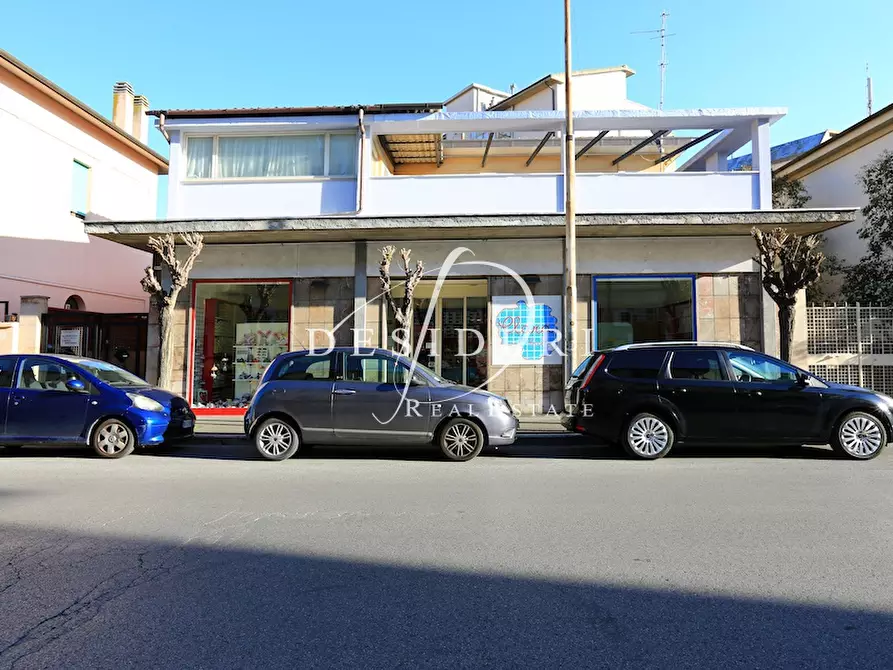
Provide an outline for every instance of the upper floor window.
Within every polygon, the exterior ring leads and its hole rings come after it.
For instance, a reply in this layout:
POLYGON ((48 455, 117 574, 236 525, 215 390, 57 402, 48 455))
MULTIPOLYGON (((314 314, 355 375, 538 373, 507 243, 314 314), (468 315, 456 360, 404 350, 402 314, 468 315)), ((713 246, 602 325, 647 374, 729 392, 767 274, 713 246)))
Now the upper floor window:
POLYGON ((356 172, 357 152, 356 135, 344 133, 334 134, 316 134, 256 136, 187 137, 186 154, 187 160, 186 179, 238 179, 295 177, 354 176, 356 172))
POLYGON ((90 179, 90 167, 76 160, 73 163, 72 183, 71 212, 84 219, 88 210, 90 179))

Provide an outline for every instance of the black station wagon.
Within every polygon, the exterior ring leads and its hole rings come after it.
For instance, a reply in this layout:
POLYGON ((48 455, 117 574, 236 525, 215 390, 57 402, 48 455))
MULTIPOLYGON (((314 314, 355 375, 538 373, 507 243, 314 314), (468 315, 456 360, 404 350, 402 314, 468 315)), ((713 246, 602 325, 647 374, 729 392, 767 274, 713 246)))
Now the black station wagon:
POLYGON ((667 455, 675 444, 753 445, 780 445, 829 444, 842 456, 863 460, 874 458, 883 450, 893 429, 893 399, 865 389, 827 382, 790 364, 741 345, 716 343, 681 342, 624 345, 610 350, 594 352, 579 365, 566 388, 566 406, 571 410, 561 419, 566 429, 595 436, 610 443, 619 443, 630 456, 653 460, 667 455))

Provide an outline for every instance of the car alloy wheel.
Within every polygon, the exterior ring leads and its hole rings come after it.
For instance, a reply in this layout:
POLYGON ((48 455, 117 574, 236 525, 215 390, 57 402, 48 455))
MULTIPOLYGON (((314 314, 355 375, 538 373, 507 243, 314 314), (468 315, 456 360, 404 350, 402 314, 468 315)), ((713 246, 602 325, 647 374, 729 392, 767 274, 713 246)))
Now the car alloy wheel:
POLYGON ((109 419, 100 424, 93 433, 92 444, 94 450, 100 457, 112 459, 124 457, 134 451, 136 444, 134 433, 126 424, 117 419, 109 419))
POLYGON ((850 457, 863 460, 872 458, 878 454, 885 445, 887 440, 886 431, 878 419, 868 414, 860 412, 854 412, 846 417, 841 423, 837 432, 836 441, 837 450, 850 457))
POLYGON ((281 419, 274 418, 266 421, 258 428, 255 437, 255 445, 259 453, 265 458, 278 461, 288 459, 296 453, 300 445, 299 436, 293 427, 281 419))
POLYGON ((463 418, 454 418, 440 431, 439 442, 442 451, 448 459, 456 461, 467 461, 477 456, 481 451, 484 445, 484 438, 480 427, 471 420, 463 418))
POLYGON ((657 459, 667 454, 673 446, 674 436, 672 429, 664 420, 651 414, 643 413, 635 416, 629 423, 626 432, 624 444, 628 453, 634 456, 645 459, 657 459))

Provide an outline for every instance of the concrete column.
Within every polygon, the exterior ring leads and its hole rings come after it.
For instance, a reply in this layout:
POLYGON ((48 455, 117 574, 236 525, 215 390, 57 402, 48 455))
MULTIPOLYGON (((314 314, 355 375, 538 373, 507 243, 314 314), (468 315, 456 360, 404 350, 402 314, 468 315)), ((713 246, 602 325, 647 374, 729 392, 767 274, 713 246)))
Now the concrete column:
POLYGON ((776 304, 761 285, 763 321, 763 352, 777 357, 779 353, 778 338, 778 316, 776 304))
POLYGON ((43 332, 43 317, 47 313, 49 296, 21 296, 21 303, 19 315, 19 353, 27 354, 32 353, 40 353, 41 349, 43 332))
POLYGON ((369 341, 363 331, 366 327, 366 303, 368 299, 367 288, 367 242, 358 240, 355 245, 354 303, 354 311, 353 326, 357 337, 354 341, 355 343, 362 340, 369 341))
POLYGON ((755 200, 755 208, 763 210, 772 209, 771 164, 771 150, 768 120, 762 119, 752 123, 752 170, 758 173, 758 190, 755 200))
POLYGON ((706 157, 706 171, 711 172, 723 172, 728 171, 728 156, 725 154, 715 153, 706 157))

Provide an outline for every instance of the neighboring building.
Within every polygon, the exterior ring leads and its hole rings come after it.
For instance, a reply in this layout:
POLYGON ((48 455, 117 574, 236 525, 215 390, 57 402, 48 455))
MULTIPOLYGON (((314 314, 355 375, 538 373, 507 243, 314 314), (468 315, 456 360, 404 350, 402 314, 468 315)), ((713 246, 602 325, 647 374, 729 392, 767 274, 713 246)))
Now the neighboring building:
MULTIPOLYGON (((868 201, 858 177, 859 173, 864 166, 879 157, 883 151, 893 150, 893 103, 837 134, 829 141, 823 143, 788 163, 776 173, 781 177, 801 180, 811 198, 809 207, 864 207, 868 201)), ((856 264, 867 251, 866 243, 858 237, 858 232, 863 224, 863 218, 860 211, 852 223, 830 231, 826 235, 826 251, 835 256, 846 265, 856 264)))
MULTIPOLYGON (((504 93, 475 84, 443 103, 338 107, 156 111, 159 126, 171 140, 168 220, 89 222, 89 233, 145 250, 148 236, 177 231, 201 231, 206 246, 176 307, 175 375, 177 386, 201 412, 240 412, 272 355, 326 341, 315 329, 337 329, 337 342, 390 345, 392 323, 378 294, 381 246, 405 247, 431 271, 442 266, 456 247, 469 248, 436 295, 434 279, 423 281, 416 290, 414 340, 420 340, 427 307, 432 307, 441 345, 423 361, 454 381, 483 384, 528 408, 562 407, 562 360, 548 352, 540 330, 532 347, 518 347, 519 285, 494 263, 504 265, 523 277, 542 305, 539 324, 563 331, 564 191, 562 83, 554 75, 494 103, 504 93), (474 356, 460 357, 461 340, 476 349, 461 327, 485 331, 487 345, 474 356)), ((594 347, 661 339, 732 340, 776 352, 775 306, 761 288, 750 228, 784 226, 801 233, 817 233, 852 220, 851 209, 772 211, 769 163, 769 126, 786 112, 778 108, 652 110, 624 98, 628 68, 583 72, 575 122, 578 289, 577 357, 594 347), (727 156, 752 141, 757 168, 749 173, 728 171, 727 156), (679 172, 673 170, 675 156, 696 151, 679 172)))
MULTIPOLYGON (((830 140, 838 134, 836 131, 826 130, 825 131, 771 147, 771 164, 774 172, 794 160, 799 156, 830 140)), ((728 169, 733 170, 752 170, 752 153, 728 159, 728 169)))
MULTIPOLYGON (((145 145, 148 133, 147 100, 122 83, 116 86, 114 123, 0 49, 0 144, 3 158, 0 168, 3 210, 0 216, 0 321, 22 311, 21 296, 31 297, 50 309, 66 309, 98 313, 147 313, 149 304, 139 282, 151 255, 107 240, 86 235, 84 221, 99 219, 120 220, 153 218, 157 211, 157 175, 167 173, 168 161, 145 145)), ((97 342, 89 342, 86 333, 81 341, 83 353, 101 354, 97 342)), ((41 341, 41 347, 55 347, 57 343, 41 341)))

